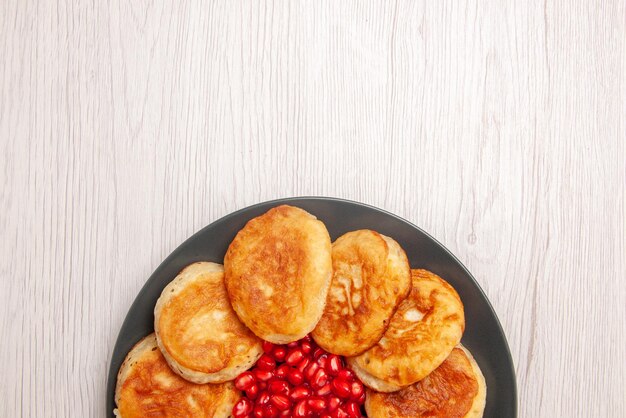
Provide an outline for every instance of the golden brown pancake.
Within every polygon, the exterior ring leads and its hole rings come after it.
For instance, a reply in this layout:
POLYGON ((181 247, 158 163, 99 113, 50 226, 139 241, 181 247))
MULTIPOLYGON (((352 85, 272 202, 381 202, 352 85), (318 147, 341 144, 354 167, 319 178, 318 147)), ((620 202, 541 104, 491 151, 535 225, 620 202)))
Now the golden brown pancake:
POLYGON ((231 307, 225 287, 223 268, 220 264, 199 261, 184 268, 173 281, 166 286, 155 306, 155 330, 159 347, 173 370, 187 380, 197 383, 219 383, 234 379, 238 375, 252 366, 262 353, 262 341, 243 325, 231 307))
POLYGON ((324 224, 305 211, 295 207, 284 205, 273 208, 262 215, 249 221, 230 244, 224 259, 226 287, 233 307, 242 322, 258 336, 273 343, 281 344, 298 340, 310 332, 315 326, 323 313, 331 277, 331 249, 330 238, 324 224))
POLYGON ((324 314, 311 335, 323 349, 339 355, 352 356, 360 354, 379 341, 386 329, 393 313, 409 292, 411 284, 410 267, 405 253, 397 242, 390 238, 370 230, 359 230, 344 234, 333 243, 332 250, 333 276, 324 314))
POLYGON ((483 416, 486 398, 486 387, 484 378, 477 364, 469 352, 463 346, 457 346, 442 364, 424 379, 399 391, 391 393, 380 393, 367 389, 365 406, 368 416, 372 418, 412 418, 416 417, 443 418, 478 418, 483 416))
POLYGON ((400 305, 392 317, 389 326, 380 341, 361 355, 348 358, 347 362, 366 386, 381 392, 393 392, 423 379, 442 363, 460 341, 465 326, 463 305, 456 291, 446 282, 438 276, 426 270, 411 270, 412 280, 412 289, 409 295, 400 305))
POLYGON ((155 335, 151 334, 138 342, 128 355, 119 370, 115 396, 117 407, 115 411, 116 416, 123 418, 167 417, 213 417, 218 418, 231 416, 232 408, 241 395, 235 388, 232 382, 220 384, 206 384, 200 385, 189 382, 172 372, 157 346, 155 335))

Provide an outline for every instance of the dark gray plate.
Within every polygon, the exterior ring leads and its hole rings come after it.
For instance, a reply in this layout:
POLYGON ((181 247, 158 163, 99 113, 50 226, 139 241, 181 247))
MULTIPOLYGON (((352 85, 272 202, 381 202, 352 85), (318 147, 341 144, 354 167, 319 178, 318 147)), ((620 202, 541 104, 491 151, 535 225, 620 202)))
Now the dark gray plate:
POLYGON ((240 210, 220 219, 201 230, 183 243, 157 268, 139 293, 126 316, 113 351, 107 383, 106 415, 113 418, 115 384, 117 372, 126 355, 136 342, 153 331, 153 309, 162 289, 188 264, 202 260, 222 263, 223 257, 230 242, 247 221, 265 212, 272 207, 285 203, 303 208, 325 223, 333 240, 348 231, 369 228, 396 239, 407 253, 412 268, 424 268, 432 271, 444 278, 457 290, 465 306, 466 327, 462 342, 472 353, 484 374, 487 385, 487 397, 485 417, 512 418, 517 417, 517 401, 515 372, 506 339, 497 317, 485 295, 471 274, 451 253, 433 238, 411 223, 394 215, 376 208, 355 202, 331 198, 314 197, 283 199, 262 203, 240 210))

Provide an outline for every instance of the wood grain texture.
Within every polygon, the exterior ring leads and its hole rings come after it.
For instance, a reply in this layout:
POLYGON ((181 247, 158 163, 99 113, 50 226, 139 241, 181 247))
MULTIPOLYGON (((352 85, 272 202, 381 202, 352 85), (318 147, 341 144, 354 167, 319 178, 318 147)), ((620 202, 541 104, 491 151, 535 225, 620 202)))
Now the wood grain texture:
POLYGON ((0 416, 103 417, 106 371, 115 338, 132 300, 158 263, 195 230, 232 211, 271 198, 300 195, 338 196, 379 206, 418 224, 444 243, 472 271, 492 302, 507 334, 518 376, 521 417, 626 417, 624 346, 626 342, 626 2, 620 1, 553 0, 512 2, 397 1, 242 2, 73 1, 4 0, 0 4, 0 324, 5 343, 0 346, 0 416))

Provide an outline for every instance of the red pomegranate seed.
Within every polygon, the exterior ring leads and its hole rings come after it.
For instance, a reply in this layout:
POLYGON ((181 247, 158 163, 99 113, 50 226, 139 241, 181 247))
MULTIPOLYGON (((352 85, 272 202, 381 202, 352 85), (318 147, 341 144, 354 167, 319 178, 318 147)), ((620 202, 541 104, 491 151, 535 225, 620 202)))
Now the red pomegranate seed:
POLYGON ((270 353, 273 351, 274 347, 275 347, 273 343, 267 341, 263 341, 262 346, 264 352, 269 354, 270 353))
POLYGON ((268 390, 270 393, 279 394, 284 394, 288 395, 290 390, 289 384, 286 381, 282 380, 273 380, 268 383, 268 390))
POLYGON ((291 342, 287 344, 287 347, 290 348, 294 348, 299 346, 299 342, 297 341, 293 341, 295 342, 291 342))
POLYGON ((261 391, 266 389, 267 387, 267 382, 261 381, 257 383, 259 390, 261 390, 261 391))
POLYGON ((350 402, 346 404, 343 407, 350 416, 355 418, 359 418, 361 415, 360 407, 354 402, 350 402))
POLYGON ((338 378, 348 381, 353 379, 354 378, 354 374, 351 370, 347 369, 344 369, 340 371, 339 372, 337 375, 338 378))
POLYGON ((253 412, 253 416, 256 418, 263 418, 263 407, 260 405, 256 405, 254 408, 253 412))
POLYGON ((256 369, 254 372, 256 379, 262 382, 266 382, 267 381, 273 377, 273 375, 272 371, 266 370, 256 369))
POLYGON ((348 398, 351 392, 351 386, 347 381, 337 378, 332 381, 332 382, 331 386, 334 393, 338 396, 342 398, 348 398))
POLYGON ((321 412, 325 410, 327 405, 327 401, 323 398, 319 397, 312 397, 307 400, 307 403, 310 409, 317 412, 321 412))
POLYGON ((364 388, 361 382, 355 380, 351 382, 351 391, 350 398, 353 400, 358 400, 364 392, 364 388))
POLYGON ((293 410, 293 417, 300 418, 305 418, 308 414, 307 400, 305 399, 299 401, 296 405, 293 410))
POLYGON ((287 379, 292 385, 296 386, 302 384, 304 381, 304 377, 302 372, 301 372, 297 369, 291 369, 291 367, 287 375, 287 379))
POLYGON ((366 394, 367 393, 363 392, 357 401, 360 404, 364 404, 364 403, 366 399, 366 394))
POLYGON ((307 398, 311 395, 311 391, 308 387, 304 386, 297 386, 291 390, 290 397, 293 401, 296 401, 301 400, 307 398))
POLYGON ((264 418, 272 418, 278 416, 278 410, 275 406, 271 404, 268 404, 263 407, 263 414, 264 418))
POLYGON ((256 404, 259 405, 264 405, 268 403, 270 399, 270 395, 268 392, 264 391, 263 392, 259 394, 257 401, 256 399, 256 404))
POLYGON ((281 364, 274 372, 274 376, 280 379, 282 379, 286 378, 292 369, 288 365, 284 364, 281 364))
POLYGON ((315 374, 320 367, 317 363, 313 362, 312 362, 305 368, 304 373, 304 375, 306 379, 310 381, 315 375, 315 374))
POLYGON ((317 360, 317 363, 321 366, 319 367, 325 368, 327 367, 328 359, 328 355, 327 353, 323 353, 317 360))
POLYGON ((320 388, 324 386, 328 381, 328 376, 325 370, 323 369, 319 369, 315 374, 312 380, 311 379, 311 384, 315 387, 320 388))
POLYGON ((279 414, 279 416, 284 417, 291 417, 291 415, 292 411, 289 409, 287 409, 283 411, 279 414))
POLYGON ((304 357, 298 364, 297 368, 302 372, 304 372, 304 371, 311 361, 309 357, 304 357))
POLYGON ((335 396, 332 396, 328 398, 328 411, 330 412, 335 411, 341 404, 341 399, 335 396))
POLYGON ((245 390, 255 383, 255 377, 251 372, 247 371, 238 376, 235 381, 235 387, 240 390, 245 390))
POLYGON ((349 415, 341 406, 334 411, 332 412, 331 416, 334 418, 349 418, 349 415))
POLYGON ((258 360, 256 364, 256 367, 261 370, 267 371, 271 371, 272 370, 276 367, 276 363, 274 359, 269 355, 267 354, 263 354, 258 360))
POLYGON ((301 344, 301 348, 302 350, 305 354, 309 354, 312 350, 313 348, 311 342, 307 341, 303 341, 301 344))
POLYGON ((241 398, 233 407, 233 417, 238 418, 244 417, 251 413, 253 409, 252 403, 249 399, 245 398, 241 398))
POLYGON ((332 416, 328 414, 323 414, 325 415, 321 415, 320 418, 332 418, 332 416))
POLYGON ((338 374, 341 370, 343 365, 341 360, 339 356, 335 355, 332 355, 328 357, 327 363, 325 368, 330 375, 334 376, 338 374))
POLYGON ((291 404, 289 397, 283 394, 276 394, 272 396, 271 395, 270 402, 277 408, 281 411, 287 410, 290 408, 291 404))
POLYGON ((257 396, 259 392, 259 387, 256 385, 258 384, 253 384, 247 389, 245 391, 247 397, 253 400, 256 399, 257 396))
POLYGON ((308 334, 304 336, 301 341, 311 342, 312 340, 311 336, 308 334))
POLYGON ((316 391, 316 394, 319 396, 325 396, 329 395, 332 391, 331 384, 329 383, 327 383, 316 391))
POLYGON ((317 359, 319 357, 323 354, 325 353, 324 350, 318 347, 314 350, 313 351, 313 355, 312 353, 313 358, 317 359))
POLYGON ((286 363, 291 366, 294 366, 300 363, 304 357, 303 353, 300 349, 296 348, 297 349, 289 350, 287 354, 285 360, 286 363))
POLYGON ((286 348, 282 346, 276 346, 273 351, 272 354, 275 360, 279 361, 283 361, 285 359, 287 352, 286 348))

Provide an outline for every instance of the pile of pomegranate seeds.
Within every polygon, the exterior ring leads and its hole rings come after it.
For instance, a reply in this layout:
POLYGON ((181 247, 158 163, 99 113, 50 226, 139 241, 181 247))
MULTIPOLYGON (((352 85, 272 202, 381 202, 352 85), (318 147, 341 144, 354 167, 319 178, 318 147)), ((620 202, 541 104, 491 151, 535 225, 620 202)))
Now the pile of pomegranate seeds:
POLYGON ((253 368, 239 375, 235 380, 235 386, 245 394, 233 407, 234 418, 305 417, 338 418, 356 418, 364 416, 361 409, 365 399, 364 387, 351 370, 347 369, 341 357, 327 352, 318 347, 310 337, 306 336, 302 340, 284 345, 277 345, 267 342, 262 343, 264 352, 253 368))

